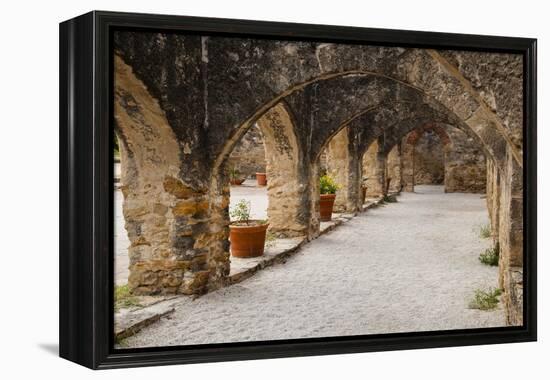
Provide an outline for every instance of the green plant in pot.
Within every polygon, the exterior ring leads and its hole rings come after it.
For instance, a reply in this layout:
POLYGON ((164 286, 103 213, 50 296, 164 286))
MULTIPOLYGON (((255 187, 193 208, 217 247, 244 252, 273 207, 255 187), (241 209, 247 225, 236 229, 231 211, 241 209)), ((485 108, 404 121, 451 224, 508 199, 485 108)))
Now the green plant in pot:
POLYGON ((233 185, 241 185, 245 180, 245 178, 241 176, 241 174, 239 170, 233 167, 229 169, 229 171, 230 183, 233 185))
POLYGON ((263 255, 266 237, 266 232, 269 224, 265 221, 259 220, 250 220, 250 202, 242 199, 230 210, 230 216, 234 219, 230 226, 230 247, 232 256, 244 258, 251 257, 255 257, 263 255))
POLYGON ((333 178, 328 175, 324 175, 320 177, 320 221, 331 221, 332 215, 336 193, 340 186, 335 182, 333 178))

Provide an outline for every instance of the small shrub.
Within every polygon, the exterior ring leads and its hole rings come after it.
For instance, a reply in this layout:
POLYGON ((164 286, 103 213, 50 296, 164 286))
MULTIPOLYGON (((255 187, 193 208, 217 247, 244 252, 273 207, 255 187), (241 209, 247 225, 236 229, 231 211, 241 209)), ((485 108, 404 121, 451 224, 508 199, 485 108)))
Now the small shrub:
POLYGON ((230 216, 240 223, 244 223, 247 225, 249 224, 250 216, 251 205, 250 201, 244 200, 246 199, 241 199, 230 211, 230 216))
POLYGON ((479 261, 484 264, 491 266, 498 266, 499 260, 499 248, 498 243, 495 247, 487 249, 482 253, 479 256, 479 261))
POLYGON ((129 346, 129 344, 126 338, 116 338, 116 344, 121 348, 128 348, 129 346))
POLYGON ((491 232, 491 226, 488 224, 484 224, 486 225, 481 225, 479 228, 479 234, 480 238, 487 238, 491 237, 492 233, 491 232))
POLYGON ((237 169, 233 167, 229 169, 229 175, 231 180, 238 180, 240 176, 240 171, 237 169))
POLYGON ((385 195, 382 200, 383 203, 395 203, 397 202, 397 198, 395 196, 385 195))
POLYGON ((334 180, 333 178, 328 175, 324 175, 320 177, 320 194, 335 194, 336 192, 340 187, 334 180))
POLYGON ((271 232, 267 232, 265 242, 265 247, 272 247, 275 245, 275 241, 277 237, 275 234, 271 232))
POLYGON ((488 310, 494 309, 498 305, 499 301, 499 297, 502 293, 501 289, 497 288, 485 291, 478 289, 475 291, 474 298, 470 302, 469 306, 471 309, 488 310))
POLYGON ((114 292, 114 296, 115 312, 123 308, 138 307, 142 306, 139 301, 137 297, 131 295, 128 285, 119 285, 115 286, 114 292))

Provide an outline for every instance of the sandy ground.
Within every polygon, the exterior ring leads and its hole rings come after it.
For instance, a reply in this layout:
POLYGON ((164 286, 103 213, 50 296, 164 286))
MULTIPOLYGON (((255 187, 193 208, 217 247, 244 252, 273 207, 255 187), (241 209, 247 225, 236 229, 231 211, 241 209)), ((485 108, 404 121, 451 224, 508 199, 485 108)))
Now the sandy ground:
POLYGON ((191 301, 186 298, 177 305, 175 313, 127 339, 125 345, 132 347, 215 343, 331 336, 505 326, 503 307, 491 311, 469 310, 468 303, 477 288, 497 287, 497 268, 482 265, 476 257, 490 244, 489 239, 479 239, 479 225, 488 223, 485 200, 474 194, 444 194, 439 186, 417 186, 417 193, 404 193, 396 203, 370 210, 333 231, 311 242, 285 264, 265 269, 243 283, 222 289, 191 301))

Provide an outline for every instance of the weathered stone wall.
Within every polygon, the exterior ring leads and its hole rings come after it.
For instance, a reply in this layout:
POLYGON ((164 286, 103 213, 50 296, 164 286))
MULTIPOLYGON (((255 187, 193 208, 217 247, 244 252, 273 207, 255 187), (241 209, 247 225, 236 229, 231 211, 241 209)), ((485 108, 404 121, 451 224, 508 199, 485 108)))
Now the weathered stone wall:
POLYGON ((483 193, 486 191, 487 179, 487 169, 486 158, 482 148, 476 143, 474 139, 468 136, 457 128, 447 127, 446 130, 452 142, 446 150, 445 159, 445 192, 452 192, 477 193, 483 193))
POLYGON ((520 54, 502 54, 498 53, 488 54, 482 52, 448 51, 439 52, 443 57, 462 74, 483 100, 488 109, 496 113, 498 117, 502 121, 501 125, 506 131, 512 146, 521 151, 523 139, 522 131, 523 119, 523 61, 520 54))
POLYGON ((512 325, 523 325, 523 231, 522 214, 523 200, 520 194, 522 193, 521 172, 510 157, 509 165, 501 173, 491 160, 487 160, 487 183, 486 187, 487 205, 490 221, 493 246, 499 248, 499 287, 505 291, 502 297, 507 313, 507 324, 512 325))
POLYGON ((431 184, 443 184, 445 175, 445 154, 443 149, 443 145, 438 135, 433 130, 429 130, 424 132, 415 145, 414 164, 414 181, 416 185, 431 184))
POLYGON ((216 257, 213 248, 201 246, 202 230, 205 226, 201 221, 208 206, 204 199, 204 192, 191 189, 177 179, 181 165, 177 140, 158 103, 132 71, 122 60, 115 58, 115 91, 116 95, 115 110, 116 132, 120 142, 121 158, 121 187, 124 197, 123 210, 129 239, 131 244, 128 250, 130 261, 129 287, 134 294, 179 293, 199 293, 203 291, 209 276, 207 254, 211 248, 212 258, 216 257), (186 226, 185 232, 177 227, 186 226))
POLYGON ((266 172, 266 166, 265 152, 262 134, 259 128, 255 125, 250 128, 237 144, 231 153, 228 160, 228 167, 238 170, 241 176, 248 178, 255 178, 255 172, 266 172))
POLYGON ((507 312, 508 323, 514 325, 520 325, 522 321, 523 300, 522 295, 523 280, 522 276, 523 270, 523 184, 522 171, 509 153, 508 163, 499 177, 499 207, 499 223, 498 240, 500 252, 499 257, 499 281, 504 291, 504 299, 507 312))

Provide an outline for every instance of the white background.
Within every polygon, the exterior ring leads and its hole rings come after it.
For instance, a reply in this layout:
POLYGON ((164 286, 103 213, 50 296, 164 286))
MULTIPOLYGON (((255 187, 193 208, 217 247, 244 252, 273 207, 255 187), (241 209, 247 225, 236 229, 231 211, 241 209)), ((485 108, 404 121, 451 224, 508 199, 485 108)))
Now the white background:
POLYGON ((4 379, 29 378, 68 378, 143 379, 175 377, 201 379, 219 378, 260 379, 302 378, 313 379, 331 379, 349 376, 374 379, 387 378, 456 379, 496 378, 501 379, 548 378, 550 355, 548 313, 550 273, 545 255, 549 249, 548 203, 544 198, 550 167, 548 145, 550 141, 544 121, 548 121, 549 62, 550 12, 544 8, 545 1, 406 1, 301 1, 296 0, 262 1, 213 1, 208 0, 166 1, 159 0, 97 1, 19 1, 3 1, 0 26, 0 91, 2 95, 0 121, 1 208, 0 289, 0 377, 4 379), (539 326, 539 342, 532 343, 300 358, 118 370, 94 372, 56 357, 58 327, 58 23, 93 9, 143 12, 372 27, 533 37, 539 38, 539 144, 539 295, 539 326))

